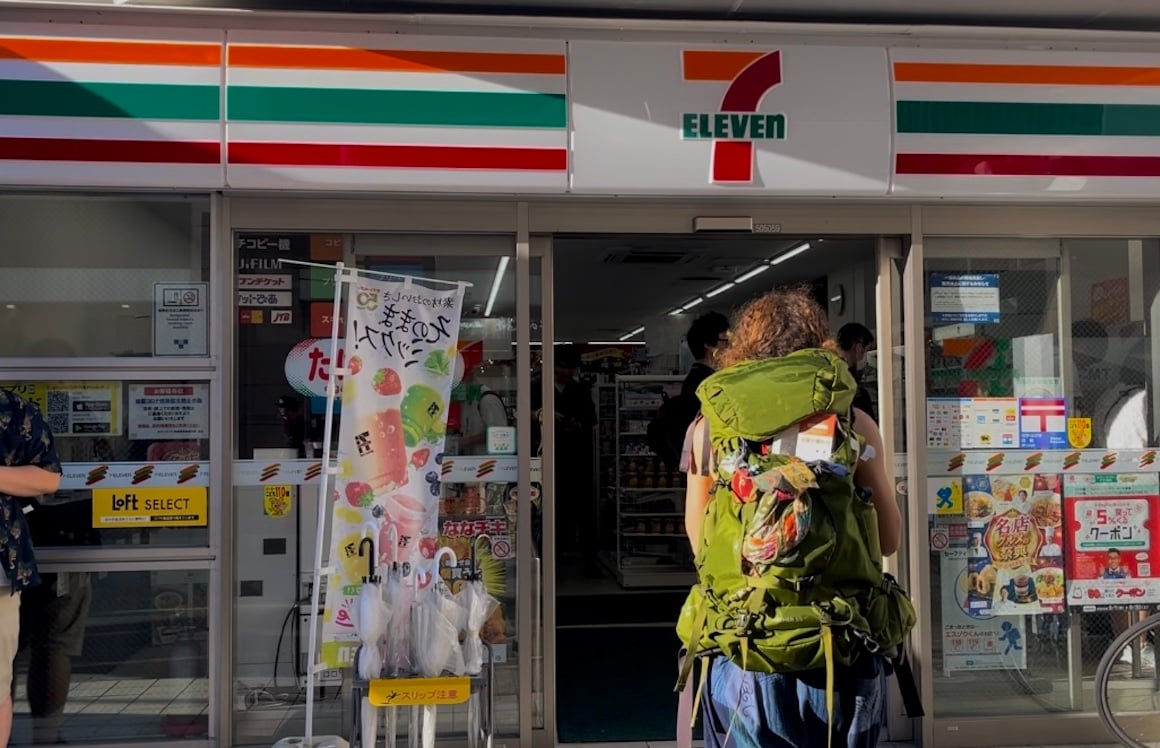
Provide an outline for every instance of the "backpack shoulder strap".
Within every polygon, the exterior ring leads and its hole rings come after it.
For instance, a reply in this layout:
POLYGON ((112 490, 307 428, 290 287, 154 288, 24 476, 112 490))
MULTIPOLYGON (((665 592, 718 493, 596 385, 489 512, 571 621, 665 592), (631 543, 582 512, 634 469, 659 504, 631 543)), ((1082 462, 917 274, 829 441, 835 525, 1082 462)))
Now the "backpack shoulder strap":
POLYGON ((703 416, 698 415, 689 426, 685 436, 681 459, 681 471, 693 475, 707 477, 712 475, 713 465, 713 452, 709 427, 703 416), (704 424, 699 438, 697 438, 697 428, 699 424, 704 424))

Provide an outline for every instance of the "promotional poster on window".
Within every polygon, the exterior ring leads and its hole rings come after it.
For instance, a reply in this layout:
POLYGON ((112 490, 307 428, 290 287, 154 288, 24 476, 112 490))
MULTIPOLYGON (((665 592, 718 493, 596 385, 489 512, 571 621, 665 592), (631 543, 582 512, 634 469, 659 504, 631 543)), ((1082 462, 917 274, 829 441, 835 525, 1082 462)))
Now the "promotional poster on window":
POLYGON ((1155 474, 1086 474, 1068 475, 1066 483, 1066 519, 1070 541, 1068 549, 1068 602, 1071 606, 1087 608, 1129 607, 1160 603, 1160 558, 1153 538, 1160 530, 1160 477, 1155 474))
POLYGON ((337 458, 338 472, 332 507, 331 555, 323 629, 322 659, 328 668, 348 666, 359 643, 355 619, 358 596, 367 570, 397 565, 405 579, 422 588, 430 583, 439 534, 438 514, 442 483, 441 478, 450 396, 454 381, 460 315, 464 291, 462 286, 431 288, 412 281, 384 281, 358 277, 349 284, 346 318, 346 372, 342 384, 343 417, 339 427, 337 458), (359 556, 366 538, 373 540, 374 557, 359 556))
POLYGON ((969 613, 974 582, 967 567, 968 549, 960 547, 953 547, 944 551, 940 557, 942 588, 941 602, 942 612, 942 658, 944 675, 957 671, 976 671, 1026 668, 1025 619, 1021 617, 1002 617, 969 613))
POLYGON ((1062 532, 1062 475, 1036 474, 1010 477, 975 475, 963 476, 964 507, 967 525, 968 612, 973 616, 1005 616, 1059 613, 1064 610, 1065 583, 1062 532))

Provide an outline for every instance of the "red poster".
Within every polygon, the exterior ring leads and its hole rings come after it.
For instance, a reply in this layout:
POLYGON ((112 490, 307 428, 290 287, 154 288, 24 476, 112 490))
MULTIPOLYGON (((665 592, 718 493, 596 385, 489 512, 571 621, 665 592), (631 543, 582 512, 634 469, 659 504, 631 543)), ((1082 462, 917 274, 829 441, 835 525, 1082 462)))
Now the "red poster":
POLYGON ((967 520, 969 597, 967 613, 976 617, 1059 613, 1064 611, 1064 571, 1061 546, 1058 541, 1062 518, 1061 503, 1062 479, 1056 473, 1016 476, 967 475, 963 477, 964 511, 967 520))
MULTIPOLYGON (((314 338, 322 338, 329 339, 332 335, 332 322, 334 314, 334 305, 332 301, 314 302, 309 304, 310 326, 310 336, 314 338)), ((340 335, 345 333, 345 319, 340 313, 339 326, 340 335)))
POLYGON ((1153 539, 1160 536, 1160 479, 1156 474, 1067 475, 1065 511, 1067 525, 1068 601, 1070 606, 1084 607, 1095 606, 1118 607, 1160 603, 1160 549, 1153 539))

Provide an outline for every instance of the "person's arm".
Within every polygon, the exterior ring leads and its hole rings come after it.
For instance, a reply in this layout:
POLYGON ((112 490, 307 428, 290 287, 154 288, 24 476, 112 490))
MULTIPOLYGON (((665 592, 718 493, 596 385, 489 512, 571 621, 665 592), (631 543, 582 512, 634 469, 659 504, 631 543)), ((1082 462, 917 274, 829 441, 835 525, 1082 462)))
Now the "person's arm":
POLYGON ((12 467, 0 466, 0 493, 16 497, 33 497, 55 493, 59 488, 61 480, 61 474, 53 472, 39 465, 25 465, 12 467))
POLYGON ((697 419, 691 426, 692 436, 685 441, 691 451, 687 480, 685 510, 685 525, 686 533, 695 552, 700 548, 702 528, 707 507, 712 498, 712 487, 714 482, 710 462, 709 450, 704 447, 708 444, 707 424, 703 419, 697 419))
POLYGON ((884 556, 889 556, 897 552, 901 544, 901 515, 895 496, 892 469, 888 462, 880 431, 870 416, 861 410, 855 409, 854 429, 864 440, 867 448, 872 449, 873 454, 869 459, 860 461, 856 468, 854 479, 857 486, 870 489, 872 501, 877 513, 880 545, 884 556))

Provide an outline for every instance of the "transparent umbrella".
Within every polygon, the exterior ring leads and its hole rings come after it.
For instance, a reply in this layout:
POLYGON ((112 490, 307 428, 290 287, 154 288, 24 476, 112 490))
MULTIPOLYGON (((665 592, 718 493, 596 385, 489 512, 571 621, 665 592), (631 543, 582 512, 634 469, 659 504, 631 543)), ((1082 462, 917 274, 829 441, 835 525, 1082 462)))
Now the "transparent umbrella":
MULTIPOLYGON (((415 644, 413 651, 417 674, 423 677, 436 678, 447 672, 456 675, 463 675, 462 651, 459 646, 459 636, 465 616, 465 612, 459 602, 449 591, 440 574, 443 559, 450 559, 452 567, 457 563, 454 553, 450 548, 442 548, 435 554, 429 587, 420 593, 413 610, 412 637, 415 644)), ((433 748, 436 729, 436 707, 425 705, 422 709, 421 739, 423 748, 433 748)))
MULTIPOLYGON (((484 584, 479 559, 479 545, 486 543, 490 548, 491 538, 487 535, 478 535, 472 545, 470 577, 467 584, 459 594, 465 614, 462 649, 466 675, 476 676, 483 672, 484 654, 481 631, 486 622, 499 606, 500 602, 488 593, 484 584)), ((473 691, 468 702, 468 726, 469 746, 476 746, 482 733, 481 703, 478 695, 473 691)))
MULTIPOLYGON (((386 632, 384 651, 384 672, 389 677, 404 677, 411 674, 412 669, 410 653, 411 644, 410 635, 414 588, 405 582, 403 570, 398 562, 397 529, 392 525, 388 530, 389 549, 379 549, 382 558, 391 560, 384 586, 384 594, 388 605, 392 611, 392 623, 386 632)), ((396 748, 399 722, 397 707, 388 707, 386 711, 387 722, 386 737, 387 748, 396 748)))
MULTIPOLYGON (((367 572, 362 580, 355 619, 356 627, 361 644, 356 665, 361 679, 370 680, 381 676, 383 663, 381 647, 391 616, 391 609, 384 600, 381 579, 376 573, 376 557, 373 528, 372 535, 361 540, 359 546, 359 557, 367 557, 367 572)), ((379 711, 370 701, 368 697, 364 696, 361 712, 360 727, 361 742, 364 748, 374 748, 377 741, 379 711)))

